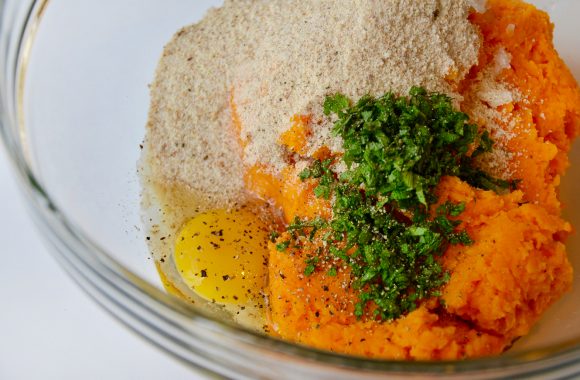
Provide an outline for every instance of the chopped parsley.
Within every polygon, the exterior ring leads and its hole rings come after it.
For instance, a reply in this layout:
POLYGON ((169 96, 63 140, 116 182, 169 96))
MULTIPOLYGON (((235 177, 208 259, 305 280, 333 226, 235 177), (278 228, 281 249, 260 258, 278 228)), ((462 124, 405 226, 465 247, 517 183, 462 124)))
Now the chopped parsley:
MULTIPOLYGON (((304 275, 309 276, 316 272, 322 262, 339 260, 350 266, 353 287, 360 290, 359 302, 355 305, 355 315, 361 317, 372 310, 372 319, 392 320, 415 309, 420 300, 440 295, 438 289, 449 280, 449 276, 438 261, 449 245, 459 244, 470 245, 472 241, 467 232, 460 229, 461 220, 457 219, 465 209, 465 204, 443 203, 432 213, 432 206, 437 203, 435 189, 443 176, 456 176, 476 187, 498 191, 508 189, 516 184, 493 178, 475 167, 474 158, 483 153, 491 151, 493 144, 487 132, 479 133, 476 125, 469 123, 467 115, 454 109, 448 96, 429 92, 414 86, 407 97, 398 97, 390 92, 379 98, 365 96, 352 106, 349 99, 339 94, 327 98, 324 104, 324 114, 337 116, 333 133, 343 139, 344 154, 341 158, 348 168, 340 175, 335 171, 336 159, 315 161, 298 175, 302 181, 316 180, 314 193, 317 197, 332 200, 332 219, 296 220, 286 228, 294 240, 306 244, 316 238, 323 242, 317 256, 307 257, 304 275)), ((286 241, 277 245, 278 251, 284 251, 290 244, 286 241)), ((328 276, 337 276, 337 269, 333 266, 326 272, 328 276)))
POLYGON ((304 275, 309 276, 314 272, 319 261, 319 258, 317 257, 313 257, 306 260, 307 267, 306 265, 304 272, 304 275))
POLYGON ((276 243, 276 248, 279 252, 283 252, 289 247, 290 243, 290 241, 288 240, 286 241, 281 242, 277 244, 276 243))

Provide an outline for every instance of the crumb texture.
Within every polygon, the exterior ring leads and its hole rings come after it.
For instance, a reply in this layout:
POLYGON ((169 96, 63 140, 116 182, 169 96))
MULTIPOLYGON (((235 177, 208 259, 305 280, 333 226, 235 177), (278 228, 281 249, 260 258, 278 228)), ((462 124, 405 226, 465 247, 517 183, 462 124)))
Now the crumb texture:
POLYGON ((340 2, 325 0, 290 1, 284 0, 229 0, 223 7, 211 10, 202 21, 179 31, 164 50, 151 91, 151 106, 145 141, 145 162, 150 168, 149 181, 180 186, 206 200, 210 206, 236 201, 242 192, 244 167, 259 164, 268 171, 278 174, 285 165, 285 150, 279 142, 280 135, 290 127, 292 115, 311 114, 311 130, 304 152, 312 152, 325 145, 339 152, 340 142, 330 137, 330 124, 323 119, 321 105, 326 95, 341 92, 355 99, 367 93, 378 95, 388 91, 405 94, 412 85, 420 85, 458 98, 452 87, 476 63, 480 42, 477 30, 467 19, 470 1, 450 0, 407 1, 403 0, 357 0, 340 2), (239 138, 231 123, 230 98, 234 98, 241 129, 239 138))

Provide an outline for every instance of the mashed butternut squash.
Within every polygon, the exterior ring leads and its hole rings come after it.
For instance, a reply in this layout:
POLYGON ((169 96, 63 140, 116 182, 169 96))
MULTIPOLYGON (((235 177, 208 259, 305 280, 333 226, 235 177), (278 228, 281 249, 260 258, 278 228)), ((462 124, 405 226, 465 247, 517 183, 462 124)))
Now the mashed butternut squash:
MULTIPOLYGON (((500 79, 505 81, 519 91, 520 97, 503 107, 501 111, 511 114, 514 120, 513 136, 507 144, 510 151, 514 152, 510 164, 514 169, 514 176, 522 180, 520 188, 524 191, 524 200, 544 205, 551 213, 560 214, 560 204, 557 195, 557 188, 560 182, 560 177, 568 166, 568 153, 572 140, 580 133, 580 93, 575 80, 555 50, 552 43, 553 27, 547 15, 528 4, 518 1, 489 0, 486 13, 474 13, 471 17, 472 22, 480 28, 484 41, 480 54, 480 62, 472 71, 470 76, 471 80, 492 61, 500 48, 505 50, 511 57, 511 63, 500 74, 500 79)), ((468 92, 473 82, 467 79, 466 84, 468 92)), ((471 112, 468 106, 466 112, 471 112)))
POLYGON ((564 244, 559 240, 571 231, 570 225, 557 216, 549 214, 543 207, 532 204, 521 204, 523 193, 518 191, 502 196, 489 191, 476 190, 455 178, 448 177, 439 185, 440 201, 467 201, 467 207, 461 219, 475 242, 472 246, 456 246, 449 248, 443 259, 444 265, 452 274, 449 283, 443 288, 441 302, 428 302, 406 316, 389 323, 358 320, 353 314, 357 291, 349 287, 349 271, 340 271, 336 278, 320 272, 308 277, 303 276, 305 264, 304 257, 310 252, 294 252, 288 256, 271 248, 269 284, 271 310, 270 319, 274 329, 282 337, 318 347, 347 353, 377 357, 413 359, 448 359, 498 354, 511 345, 514 339, 527 333, 547 307, 569 289, 572 279, 572 270, 567 258, 564 244))
MULTIPOLYGON (((572 141, 580 132, 580 89, 552 46, 552 27, 546 14, 518 0, 489 0, 487 12, 471 14, 470 21, 480 29, 483 41, 478 64, 458 86, 465 98, 460 107, 484 128, 490 129, 494 140, 504 148, 503 170, 521 180, 517 190, 505 195, 473 188, 454 177, 445 177, 438 187, 439 202, 466 203, 462 225, 475 242, 471 246, 452 245, 442 258, 443 267, 452 275, 441 291, 441 299, 429 299, 407 315, 390 322, 355 317, 354 310, 359 290, 351 287, 350 270, 346 265, 334 274, 319 271, 305 277, 306 257, 313 256, 323 242, 315 241, 305 248, 281 252, 271 243, 269 267, 269 323, 274 334, 297 343, 343 353, 382 358, 409 359, 451 359, 499 354, 510 346, 515 339, 528 333, 541 314, 572 285, 572 269, 567 258, 564 240, 572 229, 560 216, 561 205, 558 199, 559 180, 568 165, 567 154, 572 141), (474 99, 488 70, 495 70, 498 76, 490 80, 506 83, 512 93, 517 95, 499 104, 474 99), (493 128, 481 117, 481 106, 496 115, 493 128), (510 60, 497 69, 498 54, 510 60)), ((291 163, 278 176, 256 166, 247 169, 246 186, 260 196, 273 201, 283 212, 287 223, 297 216, 304 218, 330 217, 330 203, 314 196, 312 183, 299 181, 297 168, 291 163)), ((296 116, 290 129, 279 138, 290 153, 304 155, 307 137, 311 134, 308 117, 296 116)), ((232 97, 235 124, 239 122, 232 97)), ((319 154, 330 156, 329 149, 319 154)))

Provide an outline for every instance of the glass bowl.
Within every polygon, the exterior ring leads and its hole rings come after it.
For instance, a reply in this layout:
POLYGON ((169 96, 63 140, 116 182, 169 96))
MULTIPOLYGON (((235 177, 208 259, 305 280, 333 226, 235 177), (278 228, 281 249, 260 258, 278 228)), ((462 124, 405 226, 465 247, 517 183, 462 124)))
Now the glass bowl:
MULTIPOLYGON (((399 378, 411 376, 462 378, 537 377, 572 377, 580 372, 580 291, 578 287, 553 306, 529 336, 518 341, 511 350, 499 357, 451 362, 406 362, 370 360, 339 355, 295 345, 249 331, 209 315, 203 310, 165 293, 147 249, 140 221, 139 182, 136 171, 148 108, 148 88, 163 46, 180 27, 198 20, 209 6, 219 5, 220 1, 152 0, 106 0, 95 2, 68 0, 0 0, 0 131, 31 213, 57 260, 88 294, 126 325, 168 352, 192 366, 212 374, 240 378, 372 378, 384 376, 399 378)), ((541 2, 556 22, 555 40, 562 56, 580 79, 580 28, 573 17, 580 12, 580 2, 573 0, 541 2)), ((566 217, 580 227, 580 199, 574 195, 580 193, 580 147, 577 143, 571 154, 572 167, 562 184, 562 197, 566 204, 566 217)), ((569 255, 576 269, 576 285, 580 279, 580 240, 576 234, 568 242, 569 255)))

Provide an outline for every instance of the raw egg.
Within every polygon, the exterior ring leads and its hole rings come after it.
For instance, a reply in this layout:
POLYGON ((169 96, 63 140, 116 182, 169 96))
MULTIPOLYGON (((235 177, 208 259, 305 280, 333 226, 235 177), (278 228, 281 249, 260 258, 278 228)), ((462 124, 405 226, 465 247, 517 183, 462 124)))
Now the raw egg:
POLYGON ((243 208, 234 210, 215 210, 197 215, 184 226, 177 237, 174 258, 176 267, 184 282, 200 296, 210 301, 225 304, 245 304, 260 297, 267 281, 267 269, 269 228, 262 220, 249 210, 243 208))

